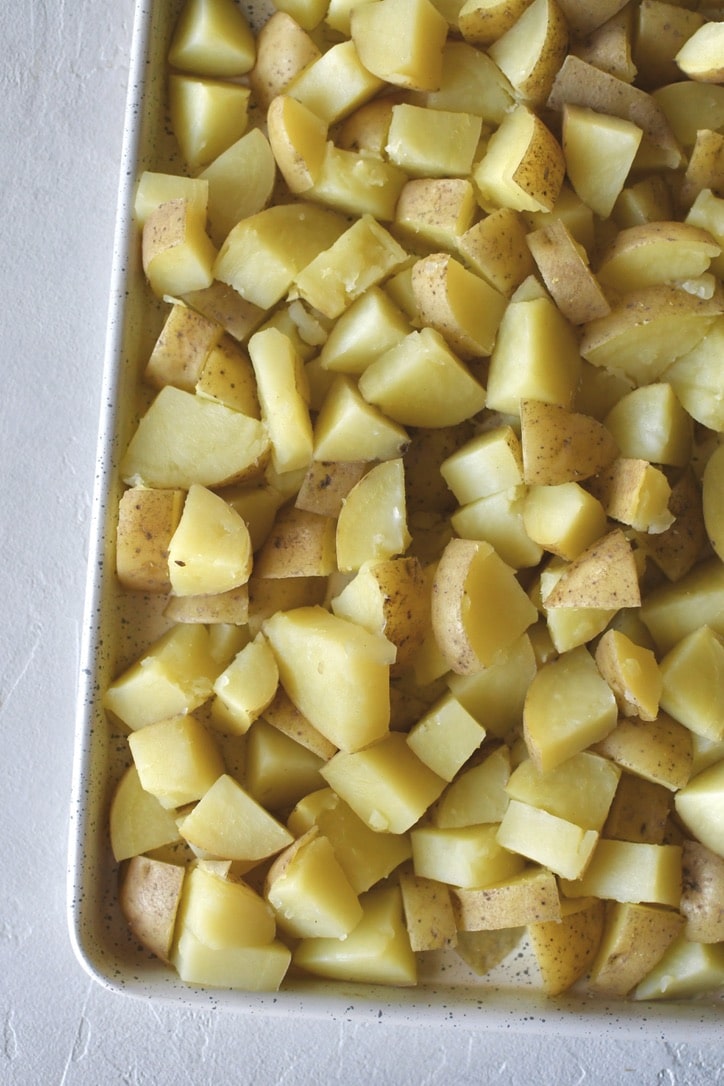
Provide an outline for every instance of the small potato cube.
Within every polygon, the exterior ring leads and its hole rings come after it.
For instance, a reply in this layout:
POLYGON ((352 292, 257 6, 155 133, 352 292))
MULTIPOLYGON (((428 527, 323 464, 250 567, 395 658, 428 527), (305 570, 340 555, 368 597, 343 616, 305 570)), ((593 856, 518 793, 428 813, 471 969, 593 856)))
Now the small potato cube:
POLYGON ((218 252, 206 232, 206 214, 184 198, 174 198, 152 210, 144 222, 142 234, 142 259, 144 271, 154 293, 159 297, 167 296, 178 297, 188 292, 210 287, 214 277, 213 267, 218 252))
POLYGON ((567 652, 539 669, 529 687, 525 698, 524 715, 524 736, 529 752, 539 770, 545 773, 554 769, 573 755, 605 737, 615 727, 617 720, 617 707, 613 693, 596 668, 595 661, 586 647, 580 646, 567 652), (557 713, 554 707, 562 702, 570 707, 565 714, 557 713))
POLYGON ((524 868, 521 872, 488 887, 471 889, 452 887, 451 895, 459 931, 480 931, 519 927, 546 921, 561 921, 561 904, 555 876, 548 869, 534 865, 524 868))
POLYGON ((210 697, 214 680, 221 669, 211 655, 208 632, 203 626, 189 625, 178 625, 171 628, 149 647, 145 653, 110 684, 103 699, 103 705, 131 729, 135 730, 158 721, 197 709, 210 697))
POLYGON ((353 752, 384 736, 388 731, 390 712, 389 689, 389 666, 394 661, 395 649, 386 639, 372 634, 355 624, 331 614, 320 607, 303 607, 284 612, 280 611, 263 623, 263 630, 276 656, 282 685, 293 702, 318 730, 340 749, 353 752), (326 695, 330 676, 334 677, 335 697, 332 702, 326 695))
POLYGON ((505 296, 509 297, 526 278, 534 273, 535 265, 529 248, 526 242, 526 229, 520 214, 511 208, 501 207, 484 216, 468 228, 460 238, 457 247, 461 256, 468 265, 505 296))
POLYGON ((406 924, 412 950, 416 952, 446 948, 457 945, 457 932, 448 888, 432 880, 418 877, 411 872, 405 870, 400 872, 399 881, 406 924))
POLYGON ((441 333, 434 328, 428 326, 408 334, 396 345, 392 346, 366 368, 359 381, 359 390, 364 398, 401 425, 436 428, 455 425, 477 414, 485 404, 485 390, 458 355, 452 350, 441 333))
POLYGON ((465 675, 459 675, 451 672, 446 679, 448 686, 457 699, 479 721, 485 721, 486 733, 505 739, 512 729, 522 721, 523 707, 525 692, 536 671, 536 661, 530 637, 525 634, 513 642, 501 658, 484 669, 465 675))
POLYGON ((165 384, 172 384, 189 392, 193 392, 209 353, 218 343, 223 333, 222 326, 184 305, 174 303, 165 321, 163 328, 153 348, 144 372, 144 378, 155 388, 160 388, 165 384))
POLYGON ((169 962, 173 942, 177 914, 182 896, 186 872, 183 867, 139 855, 132 858, 124 873, 119 894, 119 904, 131 931, 141 944, 163 961, 169 962))
MULTIPOLYGON (((616 614, 618 607, 593 607, 583 606, 549 607, 542 602, 542 612, 545 618, 545 630, 556 652, 563 653, 590 641, 604 631, 616 614)), ((541 600, 546 600, 570 564, 554 556, 542 570, 536 587, 541 600)))
POLYGON ((542 558, 542 547, 529 535, 524 522, 524 512, 527 493, 525 486, 515 486, 477 499, 454 512, 450 519, 453 530, 460 538, 481 540, 490 543, 504 562, 516 570, 537 566, 542 558))
POLYGON ((308 198, 350 216, 368 215, 379 221, 390 221, 394 219, 398 198, 407 180, 407 174, 396 163, 371 156, 361 156, 355 151, 342 148, 327 140, 318 173, 307 194, 308 198))
POLYGON ((507 746, 501 745, 477 764, 463 770, 447 788, 432 811, 433 824, 441 829, 500 822, 508 805, 508 796, 505 789, 510 775, 510 752, 507 746))
POLYGON ((174 30, 169 49, 169 62, 173 67, 198 74, 223 77, 244 76, 254 64, 255 48, 253 33, 241 11, 231 0, 190 0, 185 5, 174 30))
POLYGON ((246 523, 235 509, 218 494, 199 484, 192 484, 188 491, 179 522, 168 546, 168 560, 169 576, 172 592, 179 597, 227 592, 247 583, 252 567, 251 541, 246 523))
POLYGON ((466 442, 460 449, 444 460, 440 467, 442 476, 460 504, 465 505, 483 497, 520 485, 523 481, 523 463, 519 437, 511 426, 505 425, 485 431, 466 442))
POLYGON ((662 712, 654 720, 621 719, 614 730, 595 748, 622 767, 651 782, 660 784, 673 792, 686 785, 691 775, 692 757, 692 742, 689 730, 662 712))
POLYGON ((656 965, 639 983, 630 995, 635 1000, 646 1000, 657 999, 680 1000, 710 992, 720 992, 724 975, 724 948, 719 944, 691 943, 684 933, 680 933, 659 959, 656 965))
POLYGON ((561 903, 561 921, 546 921, 529 925, 528 934, 539 969, 544 990, 548 996, 554 996, 566 991, 586 974, 598 949, 604 925, 604 903, 593 899, 589 901, 584 900, 561 903))
POLYGON ((485 729, 460 704, 451 694, 447 693, 422 716, 407 734, 407 742, 410 747, 425 764, 445 780, 450 781, 480 745, 485 737, 485 729))
POLYGON ((652 636, 658 652, 665 654, 681 640, 706 624, 719 634, 724 634, 724 623, 721 618, 724 606, 724 567, 719 559, 715 558, 698 564, 674 584, 665 584, 649 593, 642 604, 641 617, 652 636))
POLYGON ((339 515, 344 501, 352 488, 360 481, 368 466, 362 461, 345 462, 341 461, 322 461, 314 460, 310 465, 295 500, 295 508, 326 517, 335 518, 339 515))
POLYGON ((482 278, 467 269, 447 253, 437 253, 423 258, 415 263, 412 270, 412 287, 421 322, 437 330, 460 358, 469 359, 490 355, 506 305, 506 299, 482 278))
POLYGON ((411 178, 402 188, 395 208, 394 229, 397 236, 413 249, 421 251, 442 249, 455 252, 463 235, 472 225, 477 207, 474 190, 468 178, 442 177, 411 178))
POLYGON ((320 352, 321 365, 327 370, 355 375, 361 374, 368 365, 388 349, 401 341, 411 330, 410 324, 402 312, 381 288, 373 286, 357 298, 335 323, 320 352))
POLYGON ((124 860, 178 841, 179 836, 177 824, 171 812, 162 806, 156 797, 142 787, 135 764, 131 764, 124 772, 115 788, 111 802, 109 819, 111 846, 114 858, 119 863, 124 860))
POLYGON ((472 113, 460 113, 437 108, 433 110, 404 103, 393 106, 386 151, 390 159, 412 177, 467 177, 470 173, 481 136, 482 122, 480 117, 472 113))
POLYGON ((677 814, 684 825, 694 837, 718 856, 724 857, 724 761, 717 761, 700 772, 675 794, 674 803, 677 814))
POLYGON ((648 904, 611 902, 607 908, 602 939, 591 968, 587 988, 601 996, 624 998, 660 959, 682 928, 682 919, 678 912, 648 904))
POLYGON ((288 947, 278 939, 261 946, 233 946, 211 947, 206 944, 188 927, 183 927, 178 937, 174 951, 172 961, 181 979, 186 983, 197 986, 268 993, 278 990, 290 965, 291 953, 288 947))
POLYGON ((566 560, 573 560, 605 533, 607 526, 606 512, 600 502, 576 482, 566 482, 555 485, 534 485, 527 489, 522 514, 525 531, 532 540, 546 550, 566 560))
POLYGON ((442 57, 448 29, 447 21, 429 0, 375 0, 370 4, 351 12, 350 33, 364 67, 384 81, 407 89, 434 90, 438 88, 442 79, 442 57))
POLYGON ((724 740, 724 723, 720 709, 724 679, 724 638, 705 623, 681 639, 663 658, 660 665, 662 681, 661 702, 662 708, 691 731, 715 741, 724 740))
POLYGON ((646 460, 653 464, 685 467, 691 459, 693 436, 692 420, 679 401, 671 385, 665 382, 656 382, 633 390, 624 395, 612 408, 605 417, 604 424, 613 437, 621 456, 646 460))
POLYGON ((573 823, 534 806, 511 799, 496 834, 496 839, 501 846, 513 853, 545 866, 563 878, 579 878, 587 866, 600 837, 595 830, 585 830, 573 823))
POLYGON ((177 808, 200 799, 224 771, 224 764, 219 748, 209 730, 191 713, 150 724, 129 735, 129 744, 140 781, 144 789, 154 795, 165 808, 177 808))
POLYGON ((622 902, 658 904, 678 908, 681 894, 681 847, 677 845, 658 845, 600 839, 583 876, 576 880, 562 879, 561 892, 568 897, 581 897, 592 896, 622 902))
POLYGON ((209 287, 200 290, 188 291, 181 297, 185 304, 220 324, 228 335, 238 342, 245 340, 252 331, 261 324, 265 316, 265 310, 244 299, 234 288, 218 280, 214 280, 209 287))
POLYGON ((608 428, 592 417, 568 410, 560 404, 529 398, 520 400, 521 440, 524 481, 529 484, 554 485, 587 479, 598 474, 615 460, 618 447, 608 428))
POLYGON ((596 646, 595 659, 600 672, 612 688, 622 715, 627 717, 636 716, 648 722, 657 719, 662 686, 662 678, 655 655, 650 649, 636 644, 623 633, 612 629, 605 633, 596 646))
POLYGON ((413 986, 417 979, 416 958, 411 948, 403 911, 401 892, 397 885, 373 888, 359 900, 363 910, 363 918, 345 939, 312 937, 301 940, 294 950, 292 958, 294 965, 305 972, 345 982, 361 982, 400 986, 413 986))
POLYGON ((125 588, 138 591, 166 593, 170 590, 168 563, 168 548, 181 516, 185 495, 184 490, 131 487, 123 493, 119 502, 118 521, 116 536, 116 573, 120 583, 125 588))
POLYGON ((362 65, 354 41, 348 40, 334 44, 319 57, 303 69, 289 84, 286 91, 288 95, 302 103, 328 125, 337 123, 374 96, 383 87, 383 80, 373 74, 362 65))
POLYGON ((315 937, 344 939, 362 919, 363 911, 357 896, 340 866, 330 842, 313 827, 277 857, 270 868, 265 881, 265 895, 274 910, 279 928, 295 938, 315 937))
POLYGON ((230 775, 222 773, 180 824, 181 836, 194 847, 213 857, 232 860, 257 861, 275 854, 290 844, 293 839, 288 830, 269 813, 230 775))
POLYGON ((379 833, 401 834, 407 831, 424 813, 443 791, 445 781, 420 761, 407 744, 403 733, 391 732, 386 736, 361 750, 350 752, 340 751, 320 770, 322 777, 371 829, 379 833))
POLYGON ((489 46, 488 53, 511 83, 518 99, 538 108, 546 102, 555 76, 566 54, 569 40, 568 25, 565 16, 558 3, 553 0, 533 0, 506 31, 489 46))
POLYGON ((397 458, 373 466, 348 493, 337 520, 335 542, 337 566, 341 572, 357 572, 367 562, 387 559, 404 554, 411 540, 407 523, 403 459, 397 458))
POLYGON ((560 818, 579 825, 582 829, 599 831, 603 828, 621 776, 620 768, 606 758, 587 750, 583 750, 543 773, 532 758, 526 758, 514 768, 506 785, 506 793, 511 798, 546 811, 560 818))
POLYGON ((198 177, 209 185, 208 210, 208 224, 209 234, 216 245, 220 246, 229 232, 239 221, 262 210, 270 201, 276 179, 276 162, 267 136, 258 128, 251 128, 212 160, 198 177))
POLYGON ((245 584, 225 592, 210 594, 177 596, 169 595, 163 612, 164 617, 173 622, 190 623, 206 623, 212 628, 218 624, 232 624, 236 626, 244 625, 248 620, 248 586, 245 584))
POLYGON ((210 164, 244 135, 248 126, 249 87, 237 83, 172 73, 169 77, 169 101, 171 124, 189 172, 197 173, 210 164))
POLYGON ((269 705, 277 692, 279 677, 275 657, 260 634, 255 639, 242 648, 232 661, 216 679, 214 685, 215 701, 212 706, 212 722, 219 730, 228 734, 245 734, 253 723, 269 705))
POLYGON ((646 460, 623 457, 618 457, 590 483, 590 489, 603 505, 609 517, 644 534, 660 535, 670 529, 674 523, 674 514, 670 511, 671 487, 665 474, 646 460))
POLYGON ((280 812, 288 810, 305 795, 322 787, 324 782, 319 773, 325 759, 262 719, 257 719, 249 731, 244 749, 244 782, 246 790, 255 800, 268 810, 280 812))
POLYGON ((597 112, 592 109, 567 103, 563 108, 562 143, 567 175, 574 189, 584 202, 603 219, 610 215, 627 179, 643 136, 643 130, 631 121, 597 112))
POLYGON ((500 125, 490 138, 483 156, 473 170, 473 178, 478 190, 479 201, 484 209, 490 211, 505 207, 518 211, 551 211, 559 195, 565 172, 565 163, 561 147, 552 133, 530 109, 521 103, 505 115, 500 125))
POLYGON ((523 869, 524 862, 522 858, 506 848, 497 840, 498 826, 494 824, 442 828, 433 826, 423 826, 412 829, 411 834, 413 865, 416 876, 430 879, 457 887, 472 888, 481 888, 511 877, 523 869))

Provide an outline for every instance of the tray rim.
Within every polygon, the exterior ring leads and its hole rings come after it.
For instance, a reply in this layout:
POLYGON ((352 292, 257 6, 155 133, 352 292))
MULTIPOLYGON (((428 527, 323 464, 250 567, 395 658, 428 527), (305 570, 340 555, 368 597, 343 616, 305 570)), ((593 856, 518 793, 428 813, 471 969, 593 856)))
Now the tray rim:
MULTIPOLYGON (((553 999, 533 989, 432 987, 401 989, 311 980, 270 993, 193 988, 183 983, 168 968, 148 957, 148 970, 124 974, 119 962, 114 968, 102 962, 96 932, 92 938, 84 922, 85 881, 88 877, 84 845, 93 828, 88 802, 92 753, 97 742, 92 721, 98 711, 99 689, 97 671, 104 590, 108 576, 106 524, 109 513, 121 370, 127 300, 128 262, 133 236, 132 208, 141 148, 143 103, 151 74, 149 56, 156 0, 135 0, 131 41, 101 389, 101 406, 97 441, 76 704, 66 880, 66 916, 71 945, 80 967, 108 992, 188 1007, 217 1007, 257 1017, 294 1016, 356 1021, 387 1021, 415 1026, 425 1023, 477 1030, 581 1035, 594 1028, 605 1035, 702 1042, 721 1040, 722 1003, 708 1000, 635 1002, 627 1001, 582 1000, 574 994, 553 999)), ((246 8, 252 12, 260 3, 250 0, 246 8)))

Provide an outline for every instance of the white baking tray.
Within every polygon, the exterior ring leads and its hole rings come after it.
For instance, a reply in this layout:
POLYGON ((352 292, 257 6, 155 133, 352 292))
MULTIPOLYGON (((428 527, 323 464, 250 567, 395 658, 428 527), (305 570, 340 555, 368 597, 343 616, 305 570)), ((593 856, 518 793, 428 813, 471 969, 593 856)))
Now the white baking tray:
MULTIPOLYGON (((161 326, 166 308, 152 301, 143 281, 137 232, 131 217, 136 180, 144 169, 183 169, 177 160, 164 108, 165 59, 170 33, 180 6, 179 0, 138 0, 135 14, 105 362, 84 633, 79 686, 68 873, 68 914, 71 939, 80 964, 102 985, 120 994, 193 1006, 217 1005, 250 1015, 314 1015, 333 1019, 384 1020, 420 1025, 423 1021, 486 1030, 602 1033, 703 1041, 721 1039, 722 1002, 707 1000, 679 1003, 638 1003, 595 1000, 574 992, 550 1000, 537 987, 535 965, 524 944, 484 979, 468 971, 454 952, 420 958, 420 986, 410 989, 294 979, 272 994, 192 988, 182 983, 172 970, 141 950, 129 934, 117 902, 117 869, 109 846, 108 811, 113 787, 129 761, 126 734, 114 734, 100 705, 100 695, 112 677, 139 654, 161 628, 160 605, 121 592, 115 582, 113 554, 117 500, 121 489, 116 468, 142 406, 138 377, 161 326)), ((269 14, 258 0, 245 10, 256 26, 269 14)))

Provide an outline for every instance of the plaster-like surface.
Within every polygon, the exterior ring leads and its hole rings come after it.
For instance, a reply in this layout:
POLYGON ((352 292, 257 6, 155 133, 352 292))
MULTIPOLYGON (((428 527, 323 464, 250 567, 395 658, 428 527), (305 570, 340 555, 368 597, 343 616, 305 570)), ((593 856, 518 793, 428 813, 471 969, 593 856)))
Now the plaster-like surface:
POLYGON ((703 1047, 655 1040, 628 1041, 484 1033, 441 1027, 395 1029, 391 1025, 248 1019, 215 1011, 191 1012, 113 996, 87 977, 73 958, 65 918, 67 822, 71 781, 74 706, 100 388, 132 10, 132 0, 29 0, 1 5, 0 21, 3 61, 0 70, 0 248, 5 288, 0 306, 2 385, 0 396, 0 894, 0 1081, 6 1086, 182 1086, 193 1083, 311 1086, 316 1083, 444 1084, 630 1084, 638 1086, 711 1086, 724 1080, 724 1045, 703 1047))

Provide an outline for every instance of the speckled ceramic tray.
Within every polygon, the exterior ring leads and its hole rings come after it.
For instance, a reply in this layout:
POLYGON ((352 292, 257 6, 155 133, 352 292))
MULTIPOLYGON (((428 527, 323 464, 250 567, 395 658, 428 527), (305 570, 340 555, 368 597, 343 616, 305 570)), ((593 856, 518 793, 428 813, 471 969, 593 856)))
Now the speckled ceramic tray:
MULTIPOLYGON (((572 992, 552 1001, 536 987, 536 971, 524 943, 484 979, 469 971, 454 952, 420 957, 420 986, 410 990, 317 981, 287 981, 279 992, 264 994, 189 988, 168 968, 141 950, 130 936, 117 902, 117 869, 111 853, 108 831, 109 802, 116 781, 127 764, 126 736, 113 733, 100 706, 100 694, 115 673, 138 655, 160 629, 160 608, 139 595, 129 599, 116 586, 113 564, 114 515, 120 490, 117 466, 141 407, 138 376, 161 327, 165 308, 150 302, 141 271, 139 241, 131 214, 136 179, 144 169, 180 169, 164 115, 165 59, 170 32, 179 8, 178 0, 138 0, 134 28, 99 440, 85 628, 78 699, 76 755, 71 820, 68 889, 69 928, 78 959, 91 976, 110 989, 133 996, 200 1006, 219 1005, 246 1014, 314 1015, 338 1019, 392 1019, 401 1024, 428 1021, 466 1029, 589 1032, 703 1040, 721 1038, 722 1004, 709 1001, 652 1004, 597 1001, 572 992)), ((266 14, 259 1, 248 8, 252 23, 259 24, 266 14)))

